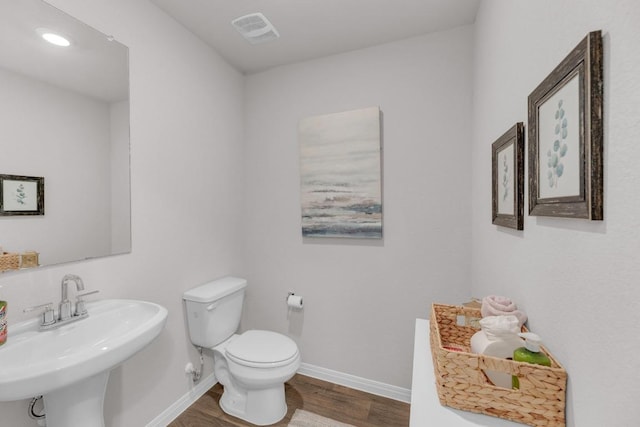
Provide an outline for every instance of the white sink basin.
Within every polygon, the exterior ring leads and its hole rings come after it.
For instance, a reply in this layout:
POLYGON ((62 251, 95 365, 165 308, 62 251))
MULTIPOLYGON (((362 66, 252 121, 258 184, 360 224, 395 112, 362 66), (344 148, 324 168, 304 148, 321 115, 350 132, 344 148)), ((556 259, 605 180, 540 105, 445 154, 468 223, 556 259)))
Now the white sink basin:
MULTIPOLYGON (((49 411, 52 405, 47 405, 47 397, 55 397, 58 390, 65 390, 71 397, 80 390, 84 394, 88 393, 86 388, 75 390, 76 385, 82 386, 83 381, 100 376, 98 388, 102 387, 102 400, 109 371, 135 354, 157 337, 163 328, 167 317, 167 310, 162 306, 149 302, 133 300, 103 300, 86 304, 89 317, 51 330, 39 331, 40 318, 9 326, 9 335, 6 344, 0 347, 0 401, 21 400, 44 394, 47 414, 47 424, 52 426, 49 411)), ((56 399, 56 405, 63 403, 56 399)))

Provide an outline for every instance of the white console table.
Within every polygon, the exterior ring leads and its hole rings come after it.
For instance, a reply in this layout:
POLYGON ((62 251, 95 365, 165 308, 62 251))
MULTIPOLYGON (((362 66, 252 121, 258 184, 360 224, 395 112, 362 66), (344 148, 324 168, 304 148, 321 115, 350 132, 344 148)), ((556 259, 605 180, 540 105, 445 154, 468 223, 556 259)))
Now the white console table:
POLYGON ((480 426, 493 427, 523 427, 523 424, 485 415, 455 409, 441 405, 438 398, 435 383, 429 337, 429 321, 424 319, 416 319, 414 351, 410 415, 410 427, 476 427, 480 426))

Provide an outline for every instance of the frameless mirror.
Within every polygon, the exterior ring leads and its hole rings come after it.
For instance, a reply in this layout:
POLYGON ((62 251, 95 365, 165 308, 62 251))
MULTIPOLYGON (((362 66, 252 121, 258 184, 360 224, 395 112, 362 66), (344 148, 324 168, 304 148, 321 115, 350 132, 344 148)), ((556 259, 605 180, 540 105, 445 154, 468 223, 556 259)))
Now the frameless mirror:
POLYGON ((129 112, 128 48, 107 36, 40 0, 0 0, 0 223, 0 271, 16 270, 16 257, 23 268, 38 265, 48 265, 131 252, 130 215, 129 112), (42 38, 48 33, 64 37, 68 42, 49 43, 42 38))

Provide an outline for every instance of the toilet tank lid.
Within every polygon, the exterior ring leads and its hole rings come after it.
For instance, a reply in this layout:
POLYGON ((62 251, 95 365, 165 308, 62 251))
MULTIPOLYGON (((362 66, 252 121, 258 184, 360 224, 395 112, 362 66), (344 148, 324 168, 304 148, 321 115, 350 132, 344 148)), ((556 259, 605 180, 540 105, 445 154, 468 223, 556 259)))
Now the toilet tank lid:
POLYGON ((184 292, 183 299, 185 300, 203 303, 213 302, 226 296, 245 288, 247 285, 247 280, 237 277, 228 276, 211 281, 184 292))

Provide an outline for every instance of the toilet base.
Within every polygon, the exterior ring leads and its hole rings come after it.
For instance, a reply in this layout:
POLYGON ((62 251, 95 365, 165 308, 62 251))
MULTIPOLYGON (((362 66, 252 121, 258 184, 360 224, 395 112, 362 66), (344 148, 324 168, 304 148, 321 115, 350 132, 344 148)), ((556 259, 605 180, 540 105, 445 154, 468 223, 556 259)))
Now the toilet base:
POLYGON ((284 384, 280 384, 279 386, 270 388, 246 391, 244 395, 238 393, 234 393, 225 387, 223 394, 219 402, 221 409, 228 414, 259 426, 270 425, 275 423, 283 419, 287 412, 284 384))
POLYGON ((256 367, 238 363, 231 358, 227 358, 226 354, 228 345, 237 336, 235 336, 212 349, 214 357, 214 374, 224 389, 218 405, 225 413, 256 425, 263 426, 275 424, 283 419, 287 412, 284 383, 294 376, 301 363, 300 355, 297 350, 291 359, 280 363, 274 363, 270 366, 256 367))

